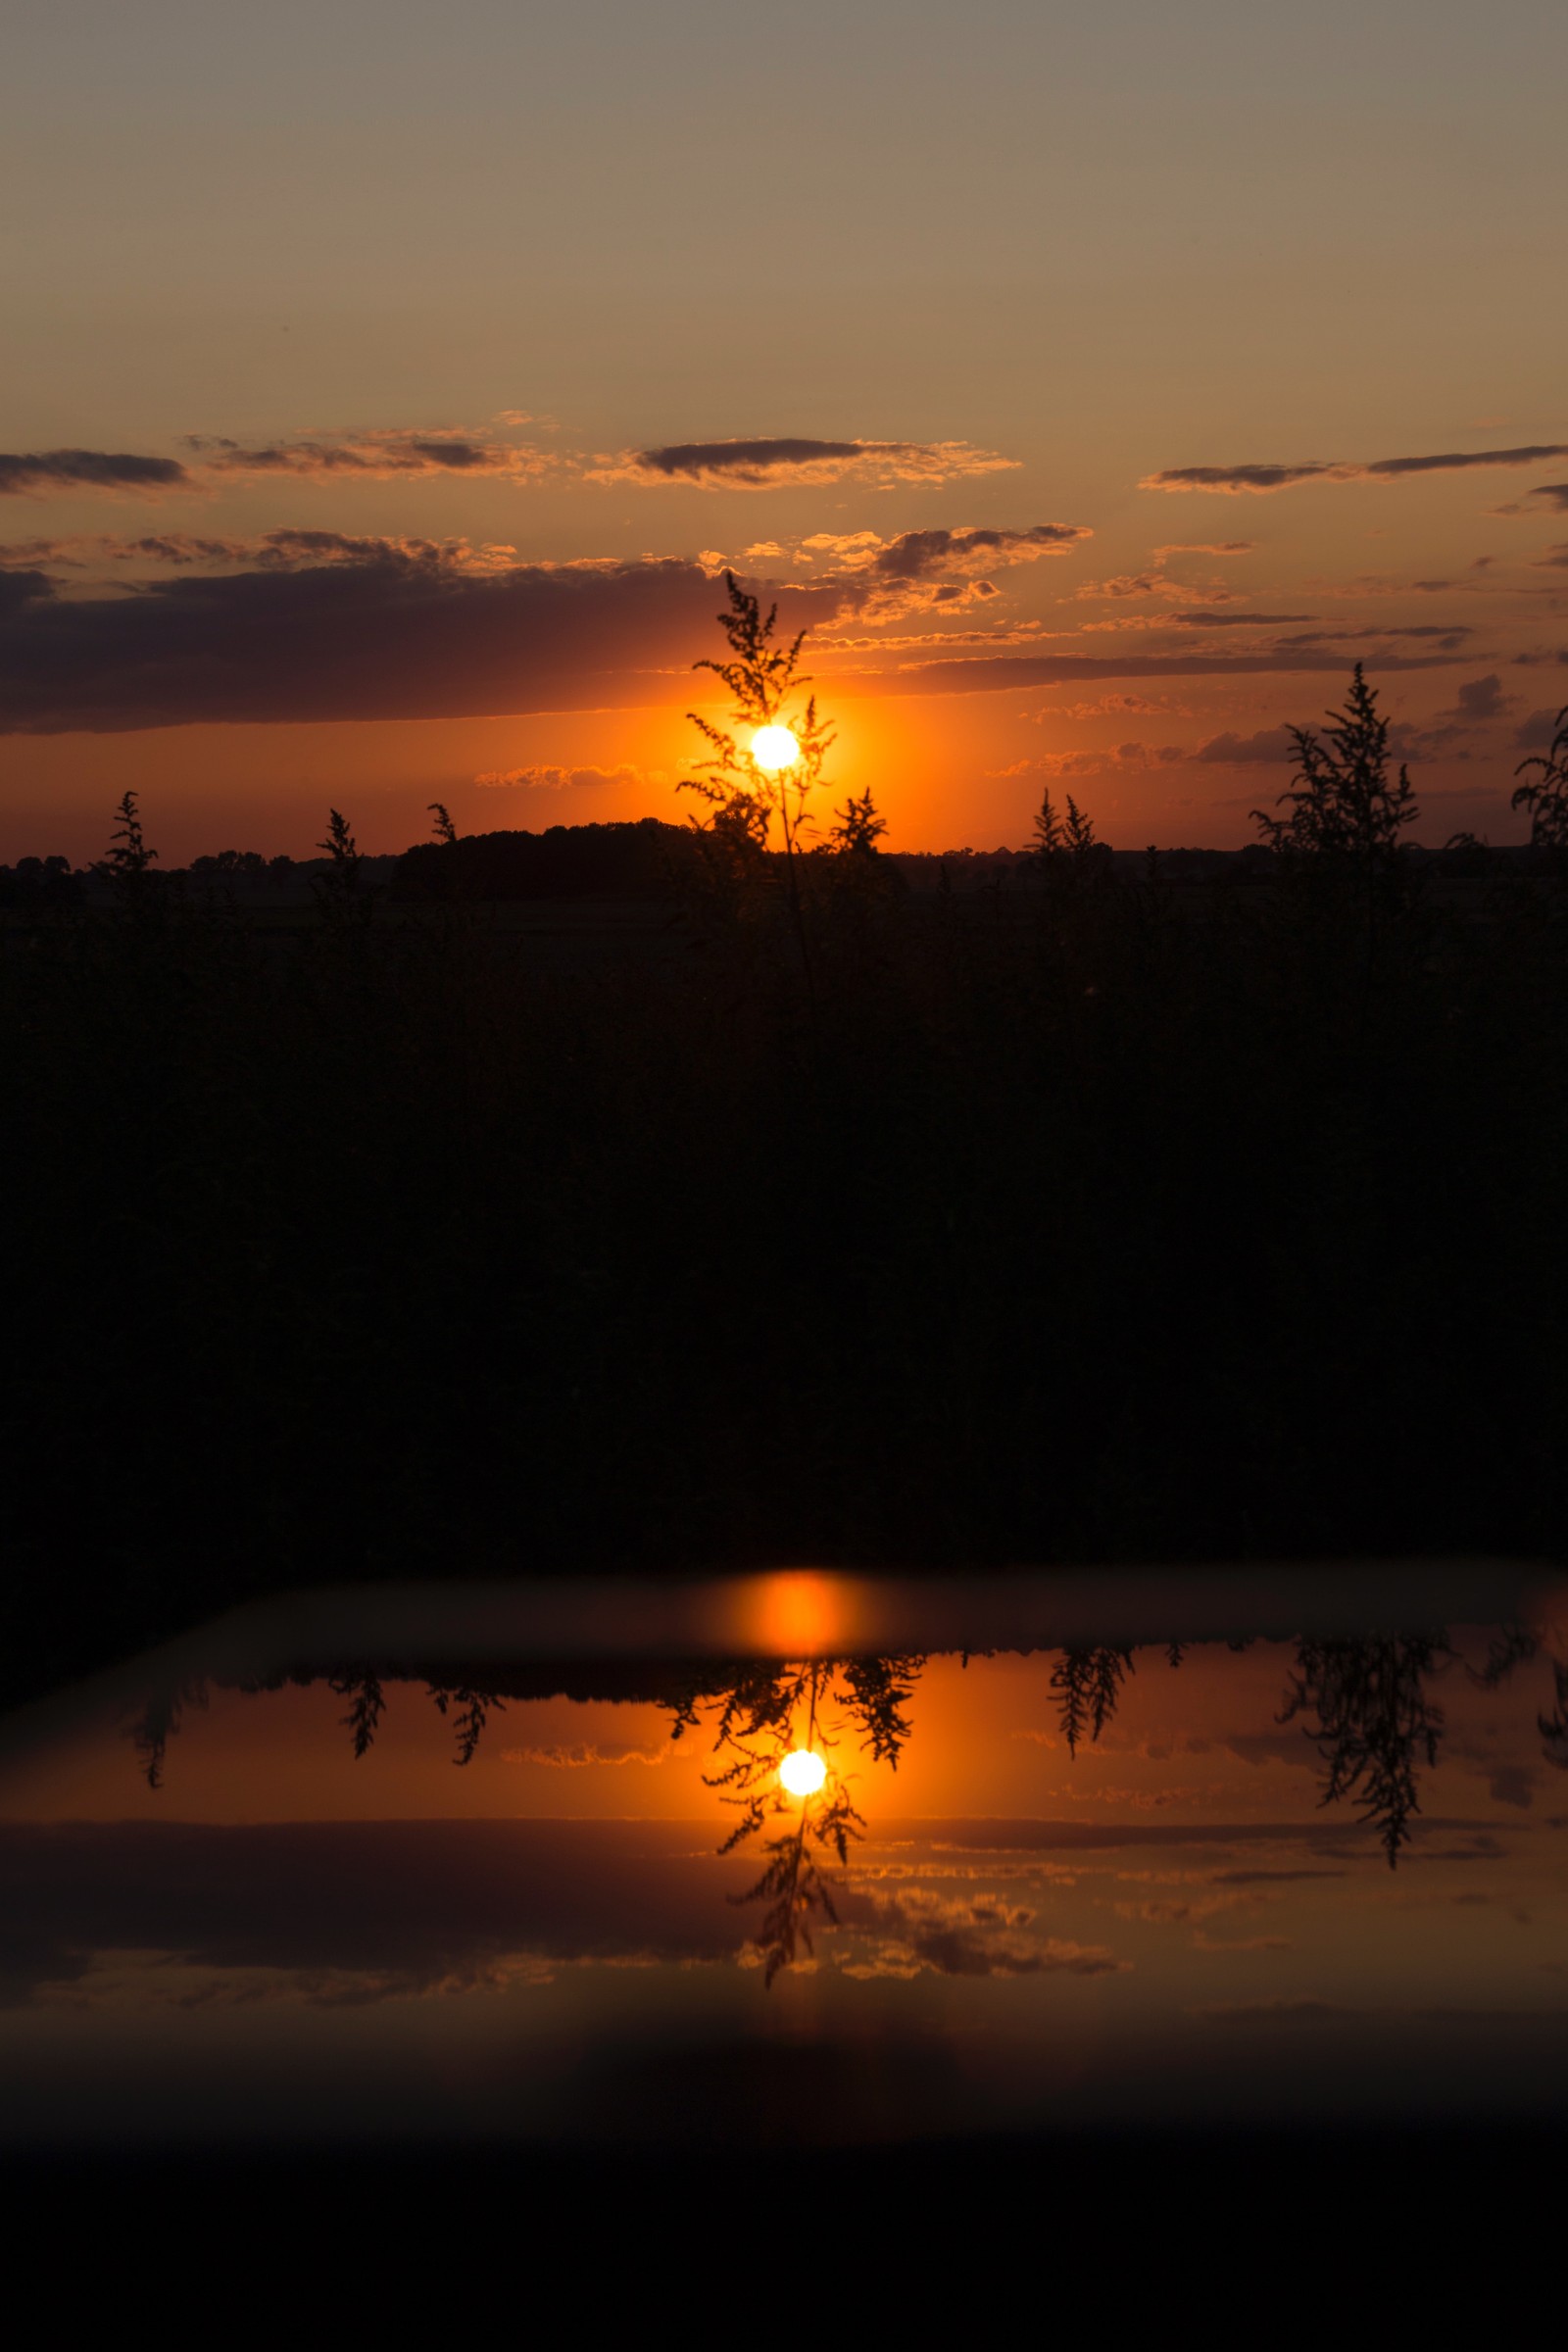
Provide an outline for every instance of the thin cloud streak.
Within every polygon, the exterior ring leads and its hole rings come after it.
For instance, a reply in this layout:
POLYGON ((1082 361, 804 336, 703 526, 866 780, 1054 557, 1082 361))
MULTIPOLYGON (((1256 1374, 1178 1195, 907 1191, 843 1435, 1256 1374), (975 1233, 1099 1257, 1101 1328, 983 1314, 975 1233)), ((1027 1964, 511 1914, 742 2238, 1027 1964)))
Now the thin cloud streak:
POLYGON ((1265 462, 1224 466, 1197 466, 1164 469, 1141 478, 1139 488, 1176 493, 1208 492, 1229 495, 1268 495, 1310 481, 1391 481, 1420 474, 1525 466, 1568 456, 1568 444, 1548 444, 1499 450, 1398 457, 1368 463, 1311 461, 1297 463, 1265 462))
POLYGON ((388 427, 314 437, 287 438, 247 446, 225 436, 185 435, 185 445, 197 456, 207 475, 285 476, 292 479, 389 479, 459 475, 527 481, 555 468, 557 461, 535 448, 489 441, 461 428, 439 428, 423 431, 388 427))

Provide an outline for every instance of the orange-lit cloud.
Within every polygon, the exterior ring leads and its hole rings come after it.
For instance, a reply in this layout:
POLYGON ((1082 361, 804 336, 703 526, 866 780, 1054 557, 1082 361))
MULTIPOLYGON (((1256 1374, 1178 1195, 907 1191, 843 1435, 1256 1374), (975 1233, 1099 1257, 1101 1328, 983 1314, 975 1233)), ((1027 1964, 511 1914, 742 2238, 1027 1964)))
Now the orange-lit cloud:
POLYGON ((819 532, 800 539, 759 542, 746 550, 748 561, 813 566, 811 585, 839 588, 838 617, 873 624, 982 604, 997 593, 989 574, 1069 553, 1094 535, 1088 525, 1048 522, 1025 527, 951 526, 908 530, 890 539, 868 529, 850 533, 819 532))
POLYGON ((534 448, 492 441, 466 429, 442 427, 423 431, 392 427, 364 429, 311 437, 288 437, 250 446, 224 436, 186 435, 185 442, 209 475, 282 475, 298 479, 384 479, 453 475, 497 477, 514 482, 533 480, 556 467, 556 460, 534 448))
POLYGON ((135 535, 80 534, 0 544, 0 568, 24 562, 81 571, 134 565, 176 568, 248 566, 260 569, 298 569, 316 564, 375 563, 389 558, 469 572, 496 572, 516 564, 514 547, 493 542, 476 547, 464 538, 439 540, 408 535, 357 534, 318 528, 284 526, 251 536, 223 536, 178 531, 135 535))
POLYGON ((663 778, 625 763, 612 768, 539 764, 475 773, 472 783, 481 788, 514 788, 554 792, 577 788, 595 788, 612 784, 635 786, 663 778))
POLYGON ((838 441, 800 437, 763 437, 699 441, 622 452, 596 460, 585 478, 604 483, 757 490, 856 481, 874 487, 906 484, 932 485, 1014 468, 1019 462, 960 441, 921 443, 860 439, 838 441))

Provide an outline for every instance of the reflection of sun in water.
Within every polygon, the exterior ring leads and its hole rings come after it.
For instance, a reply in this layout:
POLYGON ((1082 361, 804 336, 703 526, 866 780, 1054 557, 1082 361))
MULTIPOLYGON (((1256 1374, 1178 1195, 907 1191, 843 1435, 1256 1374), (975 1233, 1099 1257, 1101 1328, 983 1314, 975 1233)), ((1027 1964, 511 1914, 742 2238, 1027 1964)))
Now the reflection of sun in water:
POLYGON ((826 1779, 826 1764, 821 1756, 808 1749, 796 1749, 786 1756, 779 1768, 779 1781, 790 1794, 804 1798, 819 1791, 826 1779))
POLYGON ((751 747, 752 756, 758 766, 767 773, 776 773, 795 764, 800 757, 800 745, 794 733, 785 725, 771 724, 759 729, 753 736, 751 747))

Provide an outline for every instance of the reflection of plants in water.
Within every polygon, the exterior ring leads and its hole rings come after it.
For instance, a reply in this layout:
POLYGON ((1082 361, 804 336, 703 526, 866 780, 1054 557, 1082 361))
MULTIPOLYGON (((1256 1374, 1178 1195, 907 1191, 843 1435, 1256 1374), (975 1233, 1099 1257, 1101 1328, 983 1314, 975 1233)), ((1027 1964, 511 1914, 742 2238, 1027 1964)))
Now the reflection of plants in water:
MULTIPOLYGON (((656 1700, 671 1712, 673 1738, 710 1723, 719 1766, 707 1780, 741 1815, 723 1851, 749 1843, 783 1819, 790 1825, 762 1843, 767 1867, 742 1900, 769 1904, 755 1942, 772 1978, 809 1938, 811 1914, 833 1921, 832 1892, 823 1868, 864 1831, 832 1751, 848 1738, 867 1759, 896 1767, 911 1730, 908 1707, 922 1658, 893 1656, 796 1663, 720 1661, 655 1671, 618 1694, 656 1700), (807 1744, 829 1766, 823 1788, 805 1800, 788 1797, 777 1772, 804 1722, 807 1744)), ((1455 1656, 1445 1633, 1300 1642, 1280 1723, 1301 1719, 1326 1767, 1321 1803, 1350 1799, 1379 1833, 1392 1867, 1410 1837, 1421 1770, 1435 1765, 1446 1717, 1426 1690, 1427 1678, 1455 1656)), ((350 1704, 342 1719, 358 1758, 370 1749, 386 1710, 388 1683, 421 1680, 439 1711, 454 1718, 460 1766, 474 1759, 492 1710, 563 1688, 554 1670, 499 1669, 418 1676, 405 1661, 278 1674, 240 1685, 252 1693, 321 1681, 350 1704)), ((1049 1673, 1061 1732, 1070 1752, 1100 1739, 1113 1718, 1136 1660, 1132 1645, 1102 1644, 1058 1651, 1049 1673)), ((1469 1679, 1481 1689, 1495 1690, 1520 1666, 1544 1657, 1552 1677, 1552 1702, 1537 1719, 1547 1762, 1568 1771, 1568 1665, 1558 1638, 1515 1625, 1500 1630, 1469 1679)), ((150 1787, 161 1787, 167 1745, 186 1706, 206 1703, 205 1679, 195 1676, 151 1696, 129 1735, 150 1787)), ((1181 1665, 1187 1644, 1164 1644, 1171 1666, 1181 1665)), ((596 1683, 577 1696, 611 1696, 596 1683)))
POLYGON ((906 1709, 921 1660, 892 1657, 782 1665, 760 1662, 742 1668, 728 1688, 689 1696, 676 1707, 673 1738, 698 1724, 706 1704, 713 1710, 714 1755, 724 1760, 703 1779, 741 1813, 720 1852, 760 1839, 766 1862, 757 1882, 733 1901, 768 1904, 751 1942, 762 1961, 767 1985, 804 1945, 809 1954, 813 1914, 832 1926, 838 1919, 827 1865, 831 1856, 844 1868, 851 1841, 863 1835, 864 1824, 833 1756, 848 1729, 856 1735, 858 1751, 895 1769, 910 1730, 906 1709), (820 1758, 826 1770, 819 1791, 792 1797, 780 1776, 786 1757, 801 1748, 820 1758), (781 1819, 789 1825, 770 1837, 763 1833, 781 1819))
POLYGON ((352 1675, 335 1675, 328 1678, 329 1687, 338 1695, 351 1698, 350 1711, 340 1720, 353 1734, 353 1751, 356 1759, 362 1758, 372 1744, 385 1705, 384 1691, 380 1678, 372 1672, 366 1671, 352 1675))
POLYGON ((164 1691, 152 1693, 137 1720, 130 1726, 129 1735, 146 1787, 156 1791, 162 1788, 168 1740, 177 1732, 186 1706, 207 1707, 207 1685, 200 1677, 182 1681, 164 1691))
POLYGON ((1425 1681, 1440 1659, 1452 1655, 1444 1634, 1300 1642, 1281 1724, 1310 1713, 1306 1728, 1329 1768, 1321 1805, 1347 1797, 1357 1803, 1364 1821, 1378 1823, 1391 1869, 1409 1835, 1409 1818, 1419 1810, 1417 1776, 1420 1759, 1434 1766, 1446 1716, 1428 1694, 1425 1681))
POLYGON ((1088 1648, 1062 1650, 1051 1675, 1051 1689, 1057 1694, 1059 1724, 1070 1753, 1073 1757, 1087 1731, 1090 1740, 1097 1741, 1115 1711, 1124 1678, 1135 1671, 1131 1648, 1102 1645, 1088 1648))
POLYGON ((466 1683, 458 1685, 429 1685, 429 1694, 444 1718, 450 1707, 456 1710, 457 1752, 453 1761, 463 1767, 472 1760, 487 1723, 490 1710, 505 1711, 506 1701, 496 1692, 477 1690, 466 1683))

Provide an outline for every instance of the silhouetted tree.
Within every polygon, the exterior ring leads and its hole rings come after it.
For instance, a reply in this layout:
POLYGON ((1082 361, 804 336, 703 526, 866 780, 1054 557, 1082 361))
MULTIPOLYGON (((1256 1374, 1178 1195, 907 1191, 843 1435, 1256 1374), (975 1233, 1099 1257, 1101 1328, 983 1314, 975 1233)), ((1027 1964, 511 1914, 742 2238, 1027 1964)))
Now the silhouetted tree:
POLYGON ((361 893, 361 858, 347 818, 335 808, 330 808, 327 837, 317 845, 330 859, 326 872, 313 878, 313 886, 319 907, 328 920, 341 921, 354 914, 367 914, 369 906, 361 893))
POLYGON ((1400 846, 1403 830, 1416 819, 1418 808, 1404 764, 1391 780, 1390 721, 1378 712, 1376 691, 1366 684, 1363 664, 1356 662, 1346 709, 1331 716, 1322 738, 1309 729, 1290 728, 1297 755, 1296 782, 1279 796, 1278 805, 1290 806, 1291 815, 1280 819, 1255 808, 1251 813, 1269 847, 1288 858, 1347 861, 1362 872, 1389 869, 1400 846))
POLYGON ((869 786, 860 798, 851 795, 843 808, 839 810, 830 837, 834 849, 851 857, 871 858, 878 855, 877 843, 887 830, 887 822, 875 810, 872 791, 869 786))
POLYGON ((1532 826, 1532 846, 1559 859, 1568 858, 1568 705, 1557 713, 1553 739, 1546 754, 1534 756, 1520 762, 1515 771, 1516 776, 1539 770, 1528 783, 1520 785, 1512 795, 1511 808, 1529 809, 1532 826))
POLYGON ((115 808, 118 819, 106 857, 91 869, 110 880, 122 904, 137 904, 143 899, 152 878, 151 869, 160 854, 146 844, 136 792, 127 789, 115 808))
POLYGON ((1065 814, 1057 810, 1047 787, 1033 824, 1034 855, 1044 869, 1058 872, 1065 863, 1083 867, 1099 846, 1091 818, 1078 807, 1071 795, 1065 795, 1065 814))
POLYGON ((434 817, 432 832, 434 839, 441 843, 449 845, 455 844, 458 838, 457 829, 446 806, 439 802, 427 805, 428 810, 434 817))

